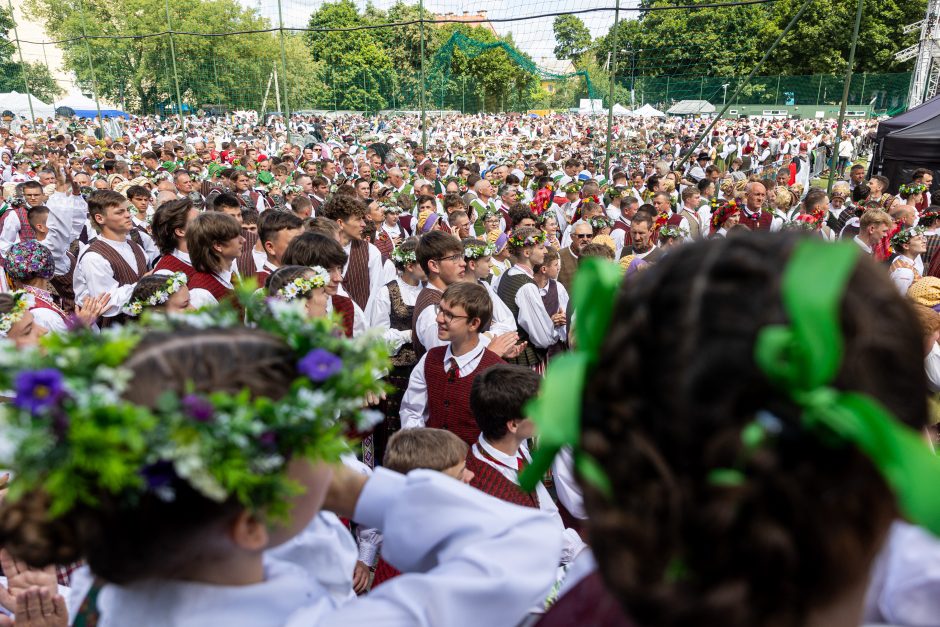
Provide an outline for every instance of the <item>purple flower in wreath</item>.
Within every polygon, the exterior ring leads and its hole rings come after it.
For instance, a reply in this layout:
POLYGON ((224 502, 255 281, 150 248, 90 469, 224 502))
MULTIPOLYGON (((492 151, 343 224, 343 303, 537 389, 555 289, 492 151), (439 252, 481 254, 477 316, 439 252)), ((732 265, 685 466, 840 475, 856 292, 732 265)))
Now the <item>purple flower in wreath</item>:
POLYGON ((214 416, 214 407, 208 400, 195 394, 188 394, 181 401, 181 405, 184 413, 190 418, 198 422, 207 423, 212 421, 214 416))
POLYGON ((277 445, 277 434, 273 431, 266 431, 260 435, 259 442, 263 449, 271 451, 275 450, 277 445))
POLYGON ((160 460, 156 462, 145 466, 139 471, 146 482, 148 490, 155 490, 170 485, 176 477, 174 466, 170 461, 160 460))
POLYGON ((52 368, 21 372, 15 377, 14 388, 15 393, 14 404, 21 409, 28 410, 31 414, 36 414, 58 403, 64 393, 63 377, 60 371, 52 368))
POLYGON ((322 382, 328 379, 342 370, 342 360, 337 356, 323 349, 316 348, 310 351, 298 364, 298 370, 315 382, 322 382))

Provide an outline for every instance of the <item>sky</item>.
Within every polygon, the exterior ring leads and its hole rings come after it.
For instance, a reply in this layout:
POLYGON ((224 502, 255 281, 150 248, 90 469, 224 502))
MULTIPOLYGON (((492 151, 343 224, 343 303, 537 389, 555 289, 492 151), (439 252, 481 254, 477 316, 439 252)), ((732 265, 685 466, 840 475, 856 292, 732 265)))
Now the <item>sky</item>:
MULTIPOLYGON (((466 0, 426 0, 425 7, 436 14, 453 13, 460 15, 464 12, 474 14, 486 9, 488 19, 511 18, 594 8, 610 9, 578 15, 590 29, 594 38, 605 35, 614 21, 614 7, 617 0, 581 0, 575 3, 570 0, 489 0, 483 3, 466 0)), ((532 56, 537 63, 541 58, 554 59, 553 51, 555 43, 552 27, 553 16, 513 22, 493 23, 501 36, 511 31, 518 48, 532 56)), ((322 0, 282 0, 282 9, 286 26, 305 26, 310 14, 323 4, 322 0)), ((279 22, 277 0, 239 0, 246 6, 256 8, 275 25, 279 22)), ((372 4, 383 10, 394 4, 394 0, 374 0, 372 4)), ((638 6, 637 0, 622 0, 621 8, 638 6)), ((621 19, 629 19, 636 13, 621 11, 621 19)), ((366 0, 354 0, 361 10, 366 6, 366 0)))

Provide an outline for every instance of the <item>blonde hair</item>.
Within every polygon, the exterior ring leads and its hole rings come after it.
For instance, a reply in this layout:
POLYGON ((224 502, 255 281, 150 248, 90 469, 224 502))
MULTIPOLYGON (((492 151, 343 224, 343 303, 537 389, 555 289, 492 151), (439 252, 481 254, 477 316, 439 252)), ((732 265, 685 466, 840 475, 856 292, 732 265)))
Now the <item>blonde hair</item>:
POLYGON ((467 458, 468 445, 452 432, 440 429, 424 428, 414 428, 397 431, 388 441, 382 465, 389 469, 403 474, 415 469, 426 469, 442 471, 452 468, 467 458))

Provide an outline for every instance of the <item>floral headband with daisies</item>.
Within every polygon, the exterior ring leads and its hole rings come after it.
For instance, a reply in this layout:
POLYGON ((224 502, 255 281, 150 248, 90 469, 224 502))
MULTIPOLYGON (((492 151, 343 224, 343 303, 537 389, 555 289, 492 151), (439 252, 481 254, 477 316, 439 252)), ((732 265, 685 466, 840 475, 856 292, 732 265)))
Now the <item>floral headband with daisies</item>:
POLYGON ((546 236, 545 232, 540 230, 523 238, 514 233, 508 238, 508 243, 511 248, 522 248, 544 244, 546 240, 546 236))
POLYGON ((349 446, 344 434, 374 425, 376 413, 361 409, 369 395, 384 393, 384 384, 373 375, 388 368, 387 351, 381 338, 369 333, 354 339, 337 333, 335 318, 307 319, 301 303, 252 299, 252 292, 240 287, 237 296, 259 329, 281 339, 294 352, 297 375, 286 396, 278 400, 252 395, 247 388, 236 394, 224 392, 164 392, 152 408, 123 399, 134 375, 124 365, 146 334, 155 329, 172 333, 182 328, 229 329, 243 326, 243 316, 227 302, 213 309, 152 319, 147 328, 132 324, 95 333, 86 329, 44 337, 40 348, 17 350, 13 347, 0 348, 0 389, 13 390, 13 402, 0 405, 0 429, 4 434, 0 466, 15 471, 8 496, 12 501, 40 489, 49 497, 51 517, 63 516, 78 507, 99 508, 103 494, 132 508, 146 494, 167 502, 175 500, 174 484, 182 480, 207 499, 220 503, 232 498, 251 511, 262 511, 273 520, 284 519, 290 510, 289 500, 301 487, 287 475, 290 459, 336 461, 349 446))
POLYGON ((306 297, 312 290, 325 287, 330 281, 330 276, 328 271, 320 266, 314 266, 309 269, 313 272, 314 276, 310 277, 304 276, 298 277, 288 283, 278 291, 277 296, 284 300, 289 302, 297 299, 306 297))
POLYGON ((145 299, 140 299, 130 302, 123 307, 123 313, 135 317, 140 316, 146 307, 154 307, 162 305, 166 303, 172 295, 180 291, 188 282, 188 278, 186 274, 182 272, 176 272, 169 275, 165 283, 164 287, 145 299))
POLYGON ((464 259, 478 259, 491 256, 497 251, 494 245, 488 243, 483 245, 477 245, 469 244, 465 246, 464 253, 464 259))
POLYGON ((11 311, 6 313, 0 314, 0 337, 6 337, 12 327, 23 318, 30 308, 34 306, 34 298, 31 294, 24 290, 18 290, 10 293, 13 298, 13 305, 11 311))
POLYGON ((397 247, 391 252, 390 257, 394 263, 402 265, 412 264, 417 262, 416 253, 414 250, 404 250, 400 247, 397 247))
POLYGON ((901 230, 891 237, 891 245, 896 251, 900 251, 902 245, 909 243, 911 239, 924 234, 926 230, 924 227, 917 226, 901 230))

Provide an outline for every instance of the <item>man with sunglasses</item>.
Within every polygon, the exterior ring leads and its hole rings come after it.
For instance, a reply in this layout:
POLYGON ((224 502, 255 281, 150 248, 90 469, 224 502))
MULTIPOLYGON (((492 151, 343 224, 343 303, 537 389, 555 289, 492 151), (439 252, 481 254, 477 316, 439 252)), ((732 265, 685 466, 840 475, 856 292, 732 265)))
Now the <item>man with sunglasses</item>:
POLYGON ((581 221, 571 227, 571 243, 563 248, 559 251, 561 269, 557 280, 571 293, 573 278, 578 266, 580 251, 584 245, 590 243, 593 236, 593 228, 589 222, 581 221))

